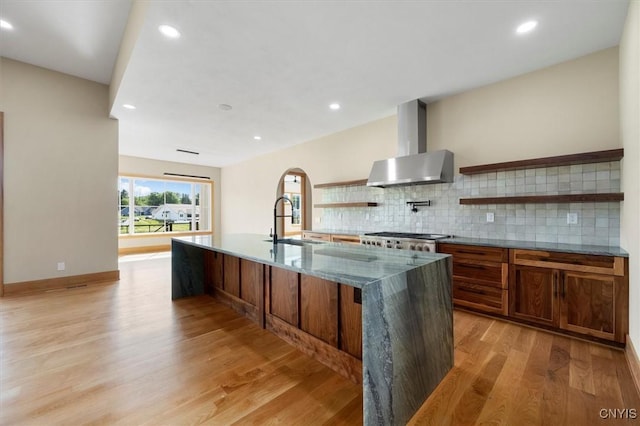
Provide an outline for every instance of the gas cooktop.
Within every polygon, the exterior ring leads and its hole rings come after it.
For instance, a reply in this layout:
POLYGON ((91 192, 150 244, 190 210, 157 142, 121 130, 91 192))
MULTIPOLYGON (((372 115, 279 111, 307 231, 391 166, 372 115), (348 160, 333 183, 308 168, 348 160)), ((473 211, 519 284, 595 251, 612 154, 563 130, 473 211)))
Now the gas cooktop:
POLYGON ((367 233, 363 235, 368 236, 386 238, 403 238, 407 239, 430 240, 437 240, 451 237, 451 235, 437 234, 425 234, 411 233, 389 232, 377 232, 375 233, 367 233))

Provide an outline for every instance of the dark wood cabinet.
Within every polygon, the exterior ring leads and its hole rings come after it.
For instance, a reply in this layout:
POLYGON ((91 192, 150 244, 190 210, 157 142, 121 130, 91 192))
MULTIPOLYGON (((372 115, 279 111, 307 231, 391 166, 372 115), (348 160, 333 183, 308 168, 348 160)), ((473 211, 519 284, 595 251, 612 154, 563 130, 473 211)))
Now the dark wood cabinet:
POLYGON ((211 264, 213 269, 212 272, 212 283, 214 288, 223 289, 223 268, 224 262, 223 264, 224 254, 217 252, 209 252, 214 256, 211 260, 211 264))
POLYGON ((204 251, 204 290, 206 294, 214 295, 215 289, 222 289, 223 285, 223 254, 211 251, 204 251))
POLYGON ((240 259, 240 298, 253 306, 259 306, 262 299, 261 294, 263 290, 263 271, 264 265, 262 264, 244 259, 240 259))
POLYGON ((224 259, 223 290, 228 293, 236 297, 240 298, 240 259, 234 256, 228 255, 224 255, 224 259))
POLYGON ((360 289, 312 276, 214 251, 204 251, 204 276, 206 292, 234 310, 272 332, 314 358, 357 383, 362 382, 362 294, 360 289))
POLYGON ((298 302, 299 288, 299 274, 295 272, 272 266, 270 275, 269 296, 269 305, 267 312, 285 321, 289 324, 295 327, 299 326, 298 302))
POLYGON ((615 340, 616 315, 615 308, 616 293, 620 287, 618 278, 614 276, 568 271, 562 273, 560 315, 560 327, 567 330, 590 335, 606 339, 615 340))
POLYGON ((301 275, 300 282, 300 329, 314 336, 335 347, 338 347, 338 284, 334 282, 311 276, 305 275, 301 275))
POLYGON ((453 302, 458 307, 462 307, 484 312, 508 315, 508 250, 496 247, 462 245, 441 243, 438 247, 438 252, 453 255, 453 302))
POLYGON ((347 285, 339 284, 339 297, 340 301, 339 308, 339 348, 344 351, 357 358, 362 360, 362 302, 361 289, 353 287, 347 285))
POLYGON ((541 324, 551 326, 557 325, 559 316, 557 303, 558 279, 558 272, 552 269, 539 268, 515 265, 511 267, 510 297, 510 316, 516 318, 541 324))
POLYGON ((510 312, 511 317, 549 326, 561 330, 621 343, 625 342, 628 329, 628 264, 626 259, 618 257, 513 249, 511 253, 510 312))

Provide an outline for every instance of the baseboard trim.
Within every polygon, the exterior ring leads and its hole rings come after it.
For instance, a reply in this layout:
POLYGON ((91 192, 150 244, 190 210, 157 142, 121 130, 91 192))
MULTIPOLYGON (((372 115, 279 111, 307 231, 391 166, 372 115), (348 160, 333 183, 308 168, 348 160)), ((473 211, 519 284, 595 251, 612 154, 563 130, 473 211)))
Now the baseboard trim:
POLYGON ((142 254, 160 252, 167 251, 171 250, 171 244, 166 244, 164 245, 157 245, 149 246, 133 247, 119 248, 118 253, 119 256, 135 254, 142 254))
POLYGON ((103 285, 107 282, 112 282, 120 280, 120 274, 119 270, 109 271, 78 275, 64 277, 22 282, 4 285, 4 297, 17 296, 29 294, 38 293, 69 288, 78 286, 103 285))
POLYGON ((633 380, 635 384, 637 390, 640 395, 640 358, 638 357, 638 353, 635 349, 631 339, 629 335, 627 335, 625 353, 627 361, 631 374, 633 380))

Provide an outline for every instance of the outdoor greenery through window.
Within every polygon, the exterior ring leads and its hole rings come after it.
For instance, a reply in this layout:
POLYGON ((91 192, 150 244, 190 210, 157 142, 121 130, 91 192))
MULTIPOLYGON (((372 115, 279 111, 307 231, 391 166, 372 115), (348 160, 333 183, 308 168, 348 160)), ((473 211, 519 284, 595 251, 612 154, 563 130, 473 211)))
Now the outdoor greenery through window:
POLYGON ((155 179, 119 176, 119 235, 148 234, 158 234, 170 232, 182 232, 211 231, 211 216, 212 198, 211 183, 207 182, 180 180, 155 179))

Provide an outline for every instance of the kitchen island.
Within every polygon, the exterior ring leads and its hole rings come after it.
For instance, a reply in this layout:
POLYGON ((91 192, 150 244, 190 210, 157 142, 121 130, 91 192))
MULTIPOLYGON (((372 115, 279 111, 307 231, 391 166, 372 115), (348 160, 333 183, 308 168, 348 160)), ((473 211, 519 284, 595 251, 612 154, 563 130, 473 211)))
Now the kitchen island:
POLYGON ((406 424, 453 365, 453 326, 451 284, 451 258, 445 255, 407 252, 330 243, 315 243, 273 244, 263 236, 248 234, 226 235, 216 240, 208 236, 173 238, 172 243, 172 299, 209 294, 338 372, 363 386, 363 424, 406 424))

